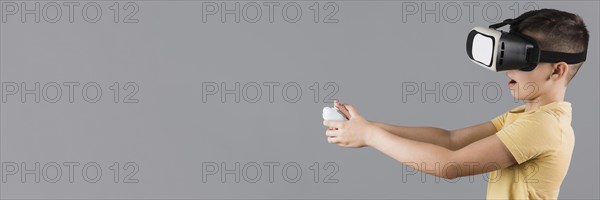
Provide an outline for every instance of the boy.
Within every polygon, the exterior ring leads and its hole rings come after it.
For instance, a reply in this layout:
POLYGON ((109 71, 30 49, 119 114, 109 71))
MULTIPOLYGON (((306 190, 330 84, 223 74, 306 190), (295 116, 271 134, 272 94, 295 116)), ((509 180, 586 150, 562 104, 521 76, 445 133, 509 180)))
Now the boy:
MULTIPOLYGON (((521 69, 507 70, 506 75, 510 80, 508 84, 512 95, 519 100, 524 100, 525 104, 509 111, 488 122, 452 131, 431 127, 407 127, 368 121, 359 114, 354 106, 334 103, 349 119, 348 121, 324 121, 324 125, 328 127, 326 134, 328 142, 344 147, 359 147, 370 146, 407 165, 435 176, 450 179, 483 173, 491 172, 488 184, 487 199, 557 199, 561 184, 568 170, 574 145, 574 134, 571 125, 571 103, 564 101, 567 86, 583 63, 569 64, 561 61, 553 63, 541 62, 530 71, 521 69), (419 168, 419 164, 423 166, 452 166, 433 171, 419 168)), ((551 9, 543 9, 516 25, 517 31, 536 40, 541 50, 574 53, 586 51, 589 38, 588 32, 582 19, 578 15, 551 9)))

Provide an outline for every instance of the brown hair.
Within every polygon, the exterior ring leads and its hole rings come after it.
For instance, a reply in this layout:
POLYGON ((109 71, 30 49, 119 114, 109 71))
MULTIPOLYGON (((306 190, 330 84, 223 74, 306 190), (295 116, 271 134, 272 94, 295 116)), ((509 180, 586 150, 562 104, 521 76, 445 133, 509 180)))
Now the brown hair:
MULTIPOLYGON (((536 39, 541 50, 544 50, 571 53, 578 53, 587 50, 589 38, 589 33, 581 17, 575 14, 570 13, 553 9, 542 9, 535 11, 530 11, 522 15, 526 15, 530 12, 536 12, 535 14, 523 20, 515 27, 518 32, 522 33, 526 31, 533 33, 541 34, 543 36, 536 39)), ((567 81, 570 81, 579 69, 583 63, 573 64, 569 65, 570 70, 567 81)))

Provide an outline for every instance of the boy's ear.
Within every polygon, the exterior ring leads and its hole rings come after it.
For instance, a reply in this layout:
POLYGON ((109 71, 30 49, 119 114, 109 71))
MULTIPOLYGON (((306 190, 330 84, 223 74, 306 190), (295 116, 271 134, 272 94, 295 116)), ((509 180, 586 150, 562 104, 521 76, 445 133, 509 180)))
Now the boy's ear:
POLYGON ((563 62, 557 62, 559 63, 555 63, 552 65, 553 69, 551 76, 552 79, 558 80, 562 78, 566 78, 569 71, 569 67, 567 63, 563 62))

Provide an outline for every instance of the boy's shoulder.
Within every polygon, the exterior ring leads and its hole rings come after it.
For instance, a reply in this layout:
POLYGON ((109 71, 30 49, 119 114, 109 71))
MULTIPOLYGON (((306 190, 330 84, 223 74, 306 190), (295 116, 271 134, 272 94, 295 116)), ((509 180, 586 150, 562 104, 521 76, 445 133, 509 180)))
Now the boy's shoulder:
POLYGON ((552 111, 560 111, 569 112, 569 114, 572 110, 572 104, 569 102, 565 101, 562 101, 558 102, 554 102, 548 105, 545 109, 552 111))
POLYGON ((571 105, 569 102, 562 101, 558 102, 555 102, 544 105, 534 110, 528 111, 523 114, 518 115, 514 117, 513 122, 520 121, 522 125, 527 126, 534 130, 544 132, 547 134, 553 134, 571 128, 572 112, 571 105))
POLYGON ((558 101, 560 102, 555 102, 542 106, 538 109, 537 110, 538 113, 542 113, 547 114, 554 117, 555 119, 560 121, 568 119, 569 123, 570 123, 571 118, 572 114, 572 109, 571 104, 570 102, 562 101, 558 101))
POLYGON ((519 121, 522 123, 526 123, 529 127, 533 124, 538 124, 542 127, 549 128, 557 128, 554 126, 561 125, 570 124, 571 120, 571 113, 572 111, 570 102, 561 101, 559 102, 553 102, 542 106, 536 109, 525 111, 525 105, 521 105, 512 109, 493 119, 492 122, 498 131, 506 125, 513 124, 511 123, 519 121))
POLYGON ((509 114, 525 114, 542 113, 546 113, 554 115, 571 115, 572 110, 571 103, 566 101, 557 101, 539 107, 539 108, 533 110, 527 111, 525 111, 525 106, 527 105, 521 105, 512 109, 507 112, 509 114))

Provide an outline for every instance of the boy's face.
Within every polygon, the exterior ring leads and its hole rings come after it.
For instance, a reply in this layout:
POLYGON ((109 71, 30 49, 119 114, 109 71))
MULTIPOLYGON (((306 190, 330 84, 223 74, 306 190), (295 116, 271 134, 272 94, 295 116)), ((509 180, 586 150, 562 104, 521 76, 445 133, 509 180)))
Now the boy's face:
MULTIPOLYGON (((539 63, 534 70, 530 71, 513 70, 509 70, 505 73, 510 79, 508 85, 512 95, 519 100, 532 100, 536 99, 542 95, 552 93, 555 91, 557 87, 563 87, 566 85, 565 76, 554 75, 558 66, 556 63, 539 63)), ((527 35, 538 41, 545 36, 541 33, 534 33, 526 31, 522 33, 527 35)))
POLYGON ((508 86, 513 96, 514 97, 519 100, 532 100, 538 98, 542 94, 546 93, 553 85, 553 81, 549 78, 554 70, 551 63, 539 63, 535 69, 531 71, 509 70, 506 73, 510 80, 509 81, 508 86))

